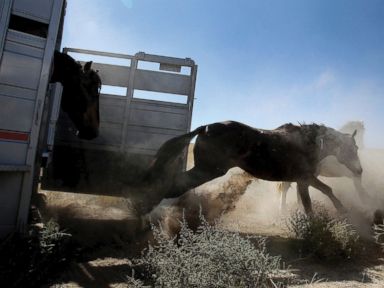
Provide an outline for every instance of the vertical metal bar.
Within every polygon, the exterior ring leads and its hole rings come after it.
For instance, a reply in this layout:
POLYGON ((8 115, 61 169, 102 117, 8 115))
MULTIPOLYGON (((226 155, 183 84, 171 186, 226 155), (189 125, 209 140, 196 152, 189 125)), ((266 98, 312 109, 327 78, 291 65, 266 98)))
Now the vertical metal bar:
MULTIPOLYGON (((46 44, 44 52, 43 63, 37 93, 34 115, 42 115, 42 109, 44 105, 38 105, 38 103, 43 103, 45 98, 50 74, 50 70, 58 33, 62 9, 65 0, 55 0, 53 5, 46 44)), ((35 171, 39 167, 35 167, 36 152, 39 136, 41 120, 41 117, 38 117, 37 121, 33 121, 32 126, 29 145, 27 155, 26 165, 30 165, 32 168, 30 172, 24 174, 22 188, 20 199, 17 221, 17 229, 20 231, 24 230, 27 222, 31 196, 33 188, 35 171)))
POLYGON ((192 67, 191 65, 191 75, 190 82, 191 80, 191 85, 188 97, 188 116, 187 131, 190 131, 191 127, 192 118, 193 106, 194 102, 195 86, 196 86, 197 70, 198 66, 197 65, 193 65, 192 67))
POLYGON ((0 64, 2 58, 4 46, 5 41, 7 33, 11 11, 12 3, 13 5, 13 0, 2 0, 2 2, 0 5, 0 64))
POLYGON ((134 85, 135 73, 137 69, 138 65, 138 60, 136 56, 131 59, 131 64, 129 78, 127 90, 127 97, 124 109, 124 118, 122 136, 121 142, 120 149, 121 152, 125 152, 125 148, 127 135, 127 132, 129 124, 130 113, 131 107, 131 103, 133 98, 134 90, 134 85))

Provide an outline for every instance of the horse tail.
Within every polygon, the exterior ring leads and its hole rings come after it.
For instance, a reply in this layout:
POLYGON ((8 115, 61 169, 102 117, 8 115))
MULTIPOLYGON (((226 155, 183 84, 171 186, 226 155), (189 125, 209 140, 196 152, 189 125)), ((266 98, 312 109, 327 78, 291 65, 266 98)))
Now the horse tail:
POLYGON ((276 184, 279 195, 280 194, 283 192, 283 186, 282 188, 283 184, 284 183, 280 182, 276 184))
POLYGON ((163 171, 167 164, 176 159, 183 150, 190 142, 192 138, 199 134, 202 134, 205 130, 207 126, 201 126, 188 133, 172 138, 167 141, 161 146, 156 154, 154 159, 149 168, 149 170, 144 180, 150 180, 147 178, 153 178, 151 177, 156 176, 163 171))
POLYGON ((280 194, 287 191, 291 186, 291 182, 280 182, 276 184, 277 188, 277 189, 280 194))

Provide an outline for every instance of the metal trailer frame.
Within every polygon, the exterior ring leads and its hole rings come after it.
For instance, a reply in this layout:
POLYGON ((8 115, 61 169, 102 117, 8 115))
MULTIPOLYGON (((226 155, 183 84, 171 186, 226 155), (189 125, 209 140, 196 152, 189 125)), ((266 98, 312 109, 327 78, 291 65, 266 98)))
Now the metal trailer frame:
MULTIPOLYGON (((73 58, 87 61, 93 60, 92 68, 98 70, 103 86, 100 98, 100 132, 98 137, 90 141, 77 138, 75 134, 76 130, 65 113, 61 113, 56 128, 54 149, 52 164, 45 169, 41 187, 46 190, 87 193, 96 194, 119 195, 143 173, 161 145, 167 140, 190 131, 197 71, 197 66, 194 61, 189 58, 179 58, 153 55, 142 52, 130 55, 70 48, 63 48, 64 52, 69 53, 73 58), (103 92, 105 86, 112 88, 118 88, 124 92, 117 95, 109 91, 103 92)), ((176 165, 181 169, 186 169, 187 151, 186 150, 176 165)))
POLYGON ((15 230, 24 231, 27 222, 31 196, 34 184, 36 170, 38 169, 35 164, 43 113, 45 108, 47 88, 49 80, 53 55, 63 18, 65 0, 1 0, 0 5, 0 118, 0 238, 15 230), (9 28, 14 17, 40 24, 47 28, 46 37, 42 37, 9 28))
POLYGON ((62 87, 58 84, 48 86, 54 50, 60 47, 66 0, 1 0, 0 5, 0 239, 15 230, 24 231, 27 223, 32 192, 37 186, 42 148, 47 152, 42 155, 48 156, 54 145, 59 146, 76 147, 97 154, 103 152, 130 155, 153 156, 165 140, 190 131, 197 70, 197 66, 193 60, 139 53, 132 55, 66 48, 64 52, 123 59, 130 61, 129 65, 94 63, 93 68, 98 69, 104 85, 119 86, 127 90, 124 96, 118 96, 105 93, 101 95, 101 118, 100 137, 91 141, 81 141, 70 131, 72 126, 59 108, 62 87), (9 27, 16 16, 46 26, 45 36, 9 27), (186 100, 173 102, 166 99, 145 99, 134 96, 137 90, 165 93, 179 96, 186 100), (140 68, 140 63, 151 63, 160 66, 155 69, 140 68), (188 73, 182 73, 185 67, 188 73))
POLYGON ((75 137, 70 124, 63 119, 59 119, 58 128, 55 143, 61 145, 66 145, 88 149, 115 151, 131 154, 149 155, 153 156, 161 145, 167 140, 190 131, 197 71, 197 66, 193 60, 189 58, 185 59, 147 54, 143 52, 136 53, 134 56, 130 55, 69 48, 64 48, 63 51, 67 53, 75 53, 116 58, 130 61, 130 65, 116 65, 93 62, 92 68, 98 70, 103 84, 126 89, 125 95, 114 95, 101 93, 100 100, 100 134, 96 139, 89 141, 83 141, 75 137), (158 93, 167 93, 185 99, 184 103, 177 103, 166 100, 144 99, 135 96, 136 90, 158 93), (139 65, 148 63, 157 64, 159 68, 140 68, 139 65), (182 73, 182 68, 187 68, 187 72, 182 73))

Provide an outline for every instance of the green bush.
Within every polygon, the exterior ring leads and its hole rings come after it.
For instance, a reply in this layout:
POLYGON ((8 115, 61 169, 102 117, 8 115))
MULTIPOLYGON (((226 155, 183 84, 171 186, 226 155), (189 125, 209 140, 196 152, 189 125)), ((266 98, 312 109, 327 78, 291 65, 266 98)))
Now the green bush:
POLYGON ((309 216, 299 211, 293 212, 287 222, 288 230, 297 238, 302 240, 300 248, 304 254, 315 255, 320 259, 326 261, 336 261, 354 258, 361 252, 361 242, 358 234, 351 224, 350 225, 346 219, 333 219, 323 207, 318 206, 313 215, 309 216))
POLYGON ((235 232, 230 232, 209 224, 204 217, 200 216, 201 223, 196 232, 191 230, 184 219, 181 224, 181 230, 177 237, 172 239, 167 238, 160 227, 152 226, 156 244, 147 248, 143 253, 142 258, 135 262, 143 267, 146 274, 150 279, 149 284, 156 287, 277 287, 282 284, 273 283, 283 274, 280 269, 280 257, 270 256, 266 251, 265 238, 257 237, 244 237, 235 232))

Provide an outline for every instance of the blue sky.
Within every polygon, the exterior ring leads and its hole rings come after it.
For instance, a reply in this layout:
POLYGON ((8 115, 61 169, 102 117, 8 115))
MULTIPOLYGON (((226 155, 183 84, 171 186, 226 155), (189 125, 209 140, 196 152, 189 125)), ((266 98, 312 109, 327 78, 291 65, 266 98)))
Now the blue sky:
POLYGON ((366 146, 384 148, 384 35, 384 0, 279 0, 234 0, 228 1, 204 0, 67 0, 68 5, 62 46, 132 54, 142 50, 147 53, 181 57, 191 57, 199 65, 192 125, 193 127, 218 121, 235 120, 260 128, 271 129, 287 122, 319 122, 339 129, 347 120, 361 120, 366 123, 366 146))

